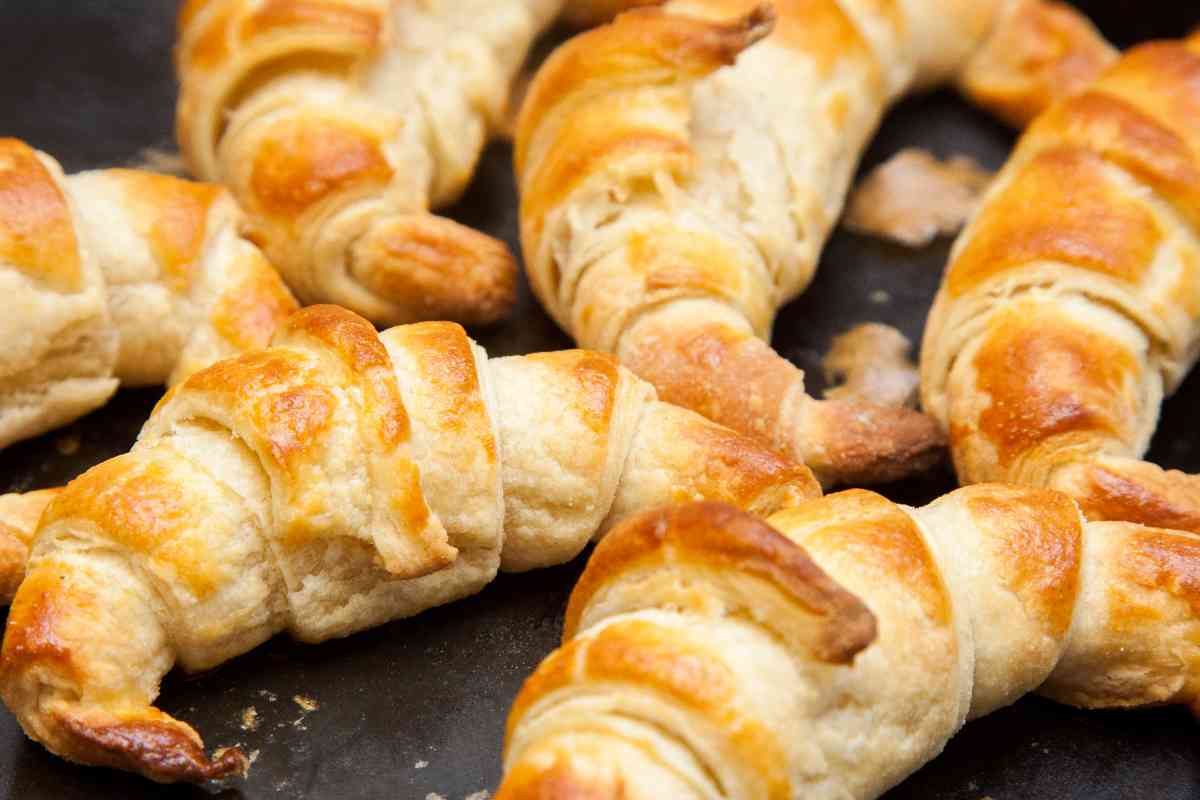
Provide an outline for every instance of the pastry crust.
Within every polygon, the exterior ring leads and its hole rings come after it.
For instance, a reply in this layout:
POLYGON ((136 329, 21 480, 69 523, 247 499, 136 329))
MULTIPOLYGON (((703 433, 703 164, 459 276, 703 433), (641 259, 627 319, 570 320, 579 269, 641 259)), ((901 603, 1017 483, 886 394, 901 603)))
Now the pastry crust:
POLYGON ((460 0, 425 3, 355 0, 190 0, 180 12, 177 63, 181 86, 176 126, 181 150, 196 175, 228 185, 250 217, 253 235, 303 302, 337 302, 383 325, 444 318, 480 325, 506 316, 516 297, 516 265, 503 243, 428 211, 452 203, 466 187, 486 140, 503 126, 509 89, 534 38, 557 16, 562 0, 460 0))
MULTIPOLYGON (((614 353, 670 401, 683 404, 737 430, 756 435, 812 467, 823 483, 886 481, 938 459, 944 440, 935 423, 913 411, 869 403, 844 404, 814 400, 805 394, 803 374, 765 345, 777 309, 803 291, 813 276, 820 251, 840 213, 856 162, 889 102, 915 87, 951 80, 1007 18, 1005 0, 893 4, 815 0, 770 4, 743 0, 680 0, 626 12, 609 25, 579 35, 546 60, 530 89, 519 120, 515 156, 521 192, 521 238, 531 285, 548 311, 582 346, 614 353)), ((1087 27, 1073 31, 1080 39, 1097 35, 1087 27)))
POLYGON ((1200 479, 1141 461, 1157 422, 1161 400, 1179 384, 1200 352, 1200 145, 1200 36, 1186 41, 1153 43, 1136 48, 1087 89, 1043 114, 1024 136, 978 215, 958 241, 928 324, 922 360, 924 406, 948 429, 959 478, 966 483, 1001 480, 1060 489, 1075 497, 1089 517, 1200 531, 1200 479))
POLYGON ((0 139, 0 290, 8 300, 0 328, 0 339, 6 343, 0 356, 0 448, 65 424, 103 405, 119 385, 173 384, 219 359, 267 344, 276 325, 297 307, 294 300, 258 249, 241 235, 244 219, 229 195, 218 187, 145 172, 114 169, 64 176, 55 160, 15 139, 0 139))
POLYGON ((544 661, 515 700, 506 731, 505 776, 496 800, 583 797, 634 800, 744 797, 867 800, 878 797, 938 754, 966 720, 995 710, 1034 690, 1067 703, 1096 709, 1183 703, 1196 708, 1200 682, 1195 573, 1200 561, 1200 536, 1121 523, 1087 523, 1066 495, 1039 489, 983 485, 960 490, 917 510, 860 490, 830 496, 775 514, 765 524, 719 504, 697 504, 637 514, 600 543, 569 601, 563 646, 544 661))
POLYGON ((248 766, 236 750, 209 760, 195 731, 152 707, 160 680, 175 663, 190 671, 209 669, 285 631, 307 643, 343 636, 472 594, 487 584, 498 571, 563 563, 628 514, 682 499, 716 499, 765 515, 821 494, 810 470, 695 414, 657 401, 653 389, 603 354, 574 351, 490 360, 455 323, 422 323, 378 333, 367 321, 337 306, 312 306, 284 322, 269 348, 218 363, 180 383, 160 402, 131 452, 91 469, 55 496, 0 498, 0 516, 28 531, 34 508, 51 500, 34 531, 27 575, 13 602, 0 660, 0 694, 31 737, 73 761, 132 770, 158 781, 197 781, 235 774, 248 766))

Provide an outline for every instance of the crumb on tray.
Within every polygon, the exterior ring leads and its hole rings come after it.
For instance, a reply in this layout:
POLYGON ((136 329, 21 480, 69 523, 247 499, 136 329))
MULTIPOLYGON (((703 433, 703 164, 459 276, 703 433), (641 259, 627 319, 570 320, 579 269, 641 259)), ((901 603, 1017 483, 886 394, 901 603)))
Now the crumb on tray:
POLYGON ((55 448, 59 454, 66 456, 74 455, 80 450, 81 444, 81 438, 78 432, 74 432, 61 435, 55 441, 55 448))
POLYGON ((864 323, 836 337, 828 353, 821 361, 826 378, 831 384, 841 381, 840 385, 825 391, 825 398, 835 400, 859 400, 880 405, 903 407, 915 407, 919 385, 919 371, 909 358, 911 345, 907 338, 892 326, 876 323, 864 323))
POLYGON ((241 729, 244 731, 255 731, 259 726, 259 719, 257 710, 255 706, 250 706, 242 710, 241 719, 241 729))
POLYGON ((314 699, 301 695, 295 695, 293 698, 293 702, 305 713, 309 713, 318 710, 320 707, 319 703, 314 699))
POLYGON ((944 161, 926 151, 916 148, 906 148, 870 172, 854 190, 849 201, 844 223, 849 230, 892 240, 913 248, 926 246, 938 236, 957 232, 974 211, 993 176, 968 157, 956 156, 944 161))

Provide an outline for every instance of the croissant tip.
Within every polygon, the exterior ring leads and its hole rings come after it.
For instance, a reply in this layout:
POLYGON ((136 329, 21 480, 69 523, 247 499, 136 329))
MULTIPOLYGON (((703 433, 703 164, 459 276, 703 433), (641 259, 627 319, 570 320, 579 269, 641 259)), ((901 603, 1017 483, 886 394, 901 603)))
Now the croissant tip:
POLYGON ((430 214, 414 214, 379 222, 353 246, 352 259, 359 277, 372 292, 389 302, 404 308, 404 312, 388 322, 398 324, 421 320, 452 319, 471 325, 485 325, 497 322, 508 316, 517 301, 519 269, 515 258, 503 242, 448 219, 430 214))
POLYGON ((752 8, 742 16, 725 27, 725 31, 733 36, 734 41, 731 47, 730 60, 745 49, 767 37, 774 29, 777 18, 777 13, 772 2, 762 2, 752 8))
POLYGON ((246 777, 250 764, 249 760, 237 747, 221 748, 209 759, 198 737, 189 727, 171 718, 122 720, 111 718, 101 712, 98 716, 85 712, 58 712, 56 720, 68 737, 68 746, 62 753, 65 757, 84 763, 136 772, 158 783, 201 783, 235 777, 246 777))
POLYGON ((808 431, 808 439, 819 453, 811 465, 824 484, 875 485, 902 479, 929 469, 942 459, 948 445, 947 435, 931 417, 911 409, 847 401, 818 401, 815 425, 808 431))
POLYGON ((746 27, 752 31, 761 31, 761 35, 765 36, 773 27, 777 19, 777 13, 772 2, 761 2, 746 15, 745 22, 746 27))

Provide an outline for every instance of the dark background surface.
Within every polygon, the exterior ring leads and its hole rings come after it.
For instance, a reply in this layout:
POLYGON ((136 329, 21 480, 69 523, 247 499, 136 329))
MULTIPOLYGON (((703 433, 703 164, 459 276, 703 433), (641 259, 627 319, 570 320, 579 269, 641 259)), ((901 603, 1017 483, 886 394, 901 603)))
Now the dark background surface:
MULTIPOLYGON (((8 711, 0 708, 0 797, 27 800, 178 797, 418 798, 434 791, 450 800, 496 786, 504 717, 524 677, 557 642, 565 599, 583 564, 581 560, 565 567, 500 579, 475 598, 337 642, 309 648, 279 639, 207 675, 167 679, 160 706, 195 725, 211 747, 236 743, 260 753, 248 780, 224 788, 162 787, 110 771, 72 767, 25 739, 8 711), (240 730, 242 711, 253 705, 262 724, 254 732, 240 730), (316 700, 320 708, 305 714, 292 698, 298 694, 316 700)), ((170 59, 175 4, 170 0, 0 0, 0 106, 7 109, 0 135, 17 135, 57 157, 68 171, 130 162, 147 146, 170 147, 175 90, 170 59)), ((887 800, 1181 800, 1200 797, 1200 736, 1193 720, 1180 710, 1127 713, 1083 713, 1034 698, 968 726, 937 760, 887 796, 887 800)), ((917 253, 839 232, 826 251, 819 277, 809 292, 778 318, 776 346, 819 381, 818 361, 833 336, 863 320, 887 321, 917 341, 947 253, 948 240, 917 253)), ((159 393, 155 391, 122 392, 110 406, 59 432, 0 452, 0 492, 60 484, 98 461, 128 449, 159 393)), ((864 162, 870 166, 906 145, 922 145, 942 154, 969 153, 991 168, 1002 164, 1013 135, 946 92, 907 101, 891 115, 864 162)), ((1179 35, 1200 22, 1197 0, 1080 2, 1110 37, 1122 45, 1157 36, 1179 35)), ((516 210, 508 146, 491 147, 470 194, 449 214, 516 244, 516 210)), ((1193 377, 1167 405, 1150 457, 1166 466, 1200 472, 1194 416, 1200 397, 1200 378, 1193 377)), ((525 293, 517 313, 504 325, 473 333, 495 355, 561 348, 570 344, 525 293)), ((944 466, 927 477, 883 489, 892 499, 921 504, 954 486, 944 466)))

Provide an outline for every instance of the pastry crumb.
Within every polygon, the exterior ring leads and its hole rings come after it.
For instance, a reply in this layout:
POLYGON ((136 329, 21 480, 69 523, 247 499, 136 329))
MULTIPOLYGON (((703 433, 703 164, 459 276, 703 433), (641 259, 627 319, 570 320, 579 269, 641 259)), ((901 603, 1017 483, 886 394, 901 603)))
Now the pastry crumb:
POLYGON ((263 698, 272 703, 277 702, 279 696, 272 691, 264 689, 258 690, 258 695, 263 698))
POLYGON ((74 455, 80 450, 81 444, 81 436, 77 433, 69 433, 58 437, 55 441, 55 447, 57 452, 62 455, 67 456, 74 455))
POLYGON ((314 699, 301 695, 295 695, 293 698, 293 702, 305 713, 309 713, 318 710, 320 707, 319 703, 314 699))
POLYGON ((828 353, 821 361, 826 379, 831 384, 842 382, 824 393, 825 399, 869 402, 874 404, 898 407, 915 407, 919 385, 919 373, 917 367, 909 358, 911 344, 905 336, 892 326, 876 323, 864 323, 836 337, 828 353))
POLYGON ((241 729, 244 731, 254 731, 258 729, 259 725, 259 718, 257 710, 255 706, 250 706, 242 710, 241 719, 241 729))
POLYGON ((851 231, 888 239, 913 248, 924 247, 940 235, 953 234, 959 230, 977 207, 993 176, 967 156, 956 156, 944 161, 920 148, 906 148, 873 170, 855 189, 849 202, 844 224, 851 231))
POLYGON ((443 796, 433 792, 431 792, 426 795, 425 800, 448 800, 443 796))
POLYGON ((261 752, 258 748, 249 753, 248 760, 250 764, 254 764, 259 757, 261 752))
POLYGON ((885 290, 880 289, 872 291, 868 297, 868 300, 872 303, 878 305, 883 305, 891 302, 892 296, 885 290))
POLYGON ((415 762, 414 767, 416 769, 423 769, 429 766, 429 762, 425 760, 419 760, 415 762))
POLYGON ((490 792, 485 789, 468 795, 464 800, 488 800, 491 796, 490 792))

